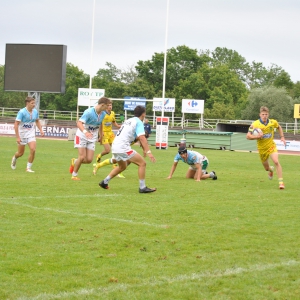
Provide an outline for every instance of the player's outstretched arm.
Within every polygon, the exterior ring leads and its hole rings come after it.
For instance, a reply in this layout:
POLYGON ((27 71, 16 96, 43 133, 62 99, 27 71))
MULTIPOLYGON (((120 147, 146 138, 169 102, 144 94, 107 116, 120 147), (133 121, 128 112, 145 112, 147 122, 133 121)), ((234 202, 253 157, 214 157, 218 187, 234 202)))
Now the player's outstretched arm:
POLYGON ((167 179, 171 179, 174 172, 175 172, 178 162, 174 162, 171 168, 169 176, 168 175, 167 179))

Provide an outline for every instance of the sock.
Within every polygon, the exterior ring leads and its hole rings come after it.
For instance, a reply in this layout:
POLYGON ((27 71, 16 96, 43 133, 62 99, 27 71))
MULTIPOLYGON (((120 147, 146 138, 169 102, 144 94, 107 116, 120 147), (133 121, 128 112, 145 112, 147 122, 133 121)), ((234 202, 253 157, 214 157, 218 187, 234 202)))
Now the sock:
POLYGON ((104 184, 108 184, 110 180, 111 179, 109 175, 104 179, 104 184))
POLYGON ((140 189, 142 189, 146 187, 145 180, 146 179, 142 180, 139 180, 139 185, 140 189))
POLYGON ((27 169, 31 169, 32 165, 32 163, 27 162, 27 169))
POLYGON ((210 174, 209 172, 210 178, 214 178, 215 175, 214 172, 210 172, 210 174))
POLYGON ((97 155, 96 157, 96 161, 97 163, 100 159, 101 161, 102 155, 101 153, 97 155))
POLYGON ((279 178, 279 180, 278 178, 279 184, 283 184, 283 178, 279 178))
POLYGON ((98 167, 102 167, 113 163, 110 161, 112 159, 107 159, 97 165, 98 167))
POLYGON ((74 172, 72 173, 72 177, 77 177, 78 173, 74 172))

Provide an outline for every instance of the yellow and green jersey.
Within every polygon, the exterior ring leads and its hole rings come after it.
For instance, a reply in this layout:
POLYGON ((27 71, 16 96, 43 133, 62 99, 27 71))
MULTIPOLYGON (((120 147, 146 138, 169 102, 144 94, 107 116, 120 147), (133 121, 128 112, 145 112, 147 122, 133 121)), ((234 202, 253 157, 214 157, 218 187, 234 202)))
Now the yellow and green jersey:
POLYGON ((274 119, 268 119, 267 123, 265 124, 260 120, 262 119, 257 119, 259 120, 254 121, 249 128, 249 132, 251 132, 252 133, 255 128, 257 128, 261 129, 263 133, 263 137, 261 139, 257 139, 257 148, 261 156, 262 161, 264 161, 271 153, 276 152, 277 152, 277 148, 275 143, 274 140, 274 130, 278 128, 279 127, 279 123, 274 119))
POLYGON ((110 114, 106 114, 102 122, 103 126, 103 132, 112 132, 112 124, 116 121, 115 116, 115 114, 112 110, 110 114))

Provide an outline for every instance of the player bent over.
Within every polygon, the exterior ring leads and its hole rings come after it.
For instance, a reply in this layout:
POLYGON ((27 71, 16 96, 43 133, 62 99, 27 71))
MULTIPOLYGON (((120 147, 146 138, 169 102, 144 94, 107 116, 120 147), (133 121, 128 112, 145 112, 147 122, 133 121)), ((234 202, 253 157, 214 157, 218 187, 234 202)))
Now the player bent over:
POLYGON ((172 165, 170 173, 167 179, 171 179, 174 172, 175 172, 177 165, 179 161, 182 161, 190 166, 186 174, 186 178, 192 178, 196 180, 194 181, 200 181, 208 178, 212 178, 213 180, 217 180, 217 176, 215 172, 213 170, 209 173, 207 173, 206 169, 207 169, 209 162, 206 156, 204 156, 198 152, 194 151, 187 150, 185 146, 180 146, 178 150, 178 154, 176 154, 173 165, 172 165))
POLYGON ((279 189, 284 189, 285 187, 283 181, 282 167, 279 162, 279 158, 277 149, 276 145, 274 141, 274 129, 278 128, 280 138, 284 145, 286 144, 282 128, 276 119, 269 119, 269 109, 263 105, 260 109, 259 119, 253 122, 249 128, 246 138, 250 140, 257 139, 257 147, 262 164, 265 169, 268 173, 269 179, 272 180, 273 176, 274 167, 269 165, 269 156, 275 165, 279 183, 279 189), (262 129, 258 135, 253 135, 253 130, 256 128, 262 129))
POLYGON ((81 164, 88 164, 92 162, 94 155, 95 148, 95 144, 99 137, 100 144, 102 140, 102 121, 106 113, 107 106, 111 103, 111 100, 105 97, 101 97, 98 101, 97 105, 93 107, 86 109, 83 114, 80 118, 77 123, 77 127, 78 127, 74 141, 74 148, 78 148, 78 159, 72 158, 71 165, 69 170, 72 175, 72 180, 80 180, 77 175, 81 164))
POLYGON ((131 148, 131 144, 137 137, 141 144, 144 154, 145 158, 147 154, 152 163, 156 161, 149 148, 145 135, 143 123, 146 114, 145 107, 140 106, 136 106, 134 110, 134 117, 127 120, 123 123, 121 127, 117 133, 115 138, 112 144, 112 150, 113 158, 118 162, 118 167, 113 169, 106 178, 99 183, 99 186, 105 189, 109 189, 108 184, 110 180, 116 176, 121 172, 124 171, 129 163, 133 163, 138 166, 139 188, 139 193, 148 193, 155 192, 157 188, 148 188, 145 183, 146 163, 145 159, 137 152, 131 148))

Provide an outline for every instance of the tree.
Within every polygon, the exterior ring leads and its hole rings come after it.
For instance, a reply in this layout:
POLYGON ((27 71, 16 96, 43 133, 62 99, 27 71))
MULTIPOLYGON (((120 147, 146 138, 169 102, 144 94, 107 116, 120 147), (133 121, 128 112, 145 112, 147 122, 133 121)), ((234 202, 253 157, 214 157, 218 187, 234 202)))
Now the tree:
MULTIPOLYGON (((167 51, 166 81, 165 91, 172 91, 177 84, 182 80, 186 78, 192 74, 197 72, 201 66, 209 61, 209 57, 204 54, 200 56, 197 54, 197 50, 188 48, 187 46, 179 46, 176 48, 172 48, 167 51)), ((138 77, 144 80, 154 87, 156 94, 162 93, 163 85, 164 57, 164 53, 156 53, 152 56, 152 60, 144 61, 138 61, 136 68, 138 75, 138 77)))
POLYGON ((287 89, 289 91, 293 89, 294 85, 294 84, 291 80, 290 76, 287 72, 283 71, 274 79, 273 86, 280 88, 278 87, 283 87, 287 89))
POLYGON ((111 81, 117 82, 121 81, 121 70, 116 67, 116 66, 109 62, 107 62, 104 64, 108 67, 107 68, 101 69, 98 70, 96 77, 98 77, 107 81, 108 82, 113 82, 111 81))
POLYGON ((235 117, 234 105, 227 105, 223 103, 215 102, 212 109, 207 108, 204 110, 204 114, 205 118, 210 119, 226 119, 228 120, 236 118, 235 117))
POLYGON ((246 83, 247 81, 248 74, 250 73, 250 67, 245 58, 240 55, 237 51, 225 48, 218 47, 212 52, 211 53, 212 59, 211 61, 213 66, 225 65, 231 70, 235 72, 238 76, 240 80, 246 83))
POLYGON ((258 118, 259 112, 261 106, 268 106, 270 113, 270 118, 276 119, 280 122, 293 122, 293 105, 294 101, 292 99, 288 94, 285 88, 277 88, 273 86, 258 88, 251 90, 248 99, 248 103, 246 107, 242 112, 243 119, 254 120, 258 118))
POLYGON ((296 98, 300 98, 300 81, 297 81, 293 86, 292 90, 290 92, 291 97, 296 98))

